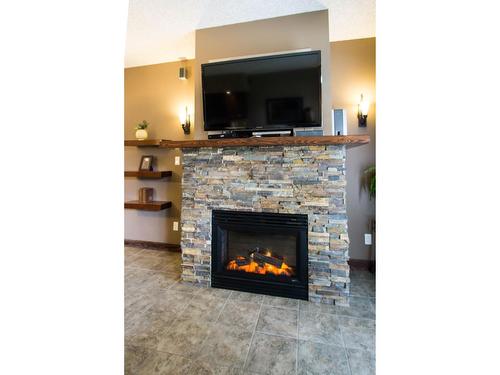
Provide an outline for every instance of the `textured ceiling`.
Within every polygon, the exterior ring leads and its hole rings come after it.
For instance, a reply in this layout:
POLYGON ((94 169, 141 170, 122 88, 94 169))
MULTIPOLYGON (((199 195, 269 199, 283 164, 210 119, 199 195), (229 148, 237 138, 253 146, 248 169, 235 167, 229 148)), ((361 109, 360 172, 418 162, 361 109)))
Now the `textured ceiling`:
POLYGON ((194 58, 195 50, 195 29, 225 25, 319 10, 329 9, 330 41, 375 37, 375 0, 186 0, 130 0, 129 9, 125 61, 125 67, 154 64, 171 61, 176 61, 180 58, 194 58))

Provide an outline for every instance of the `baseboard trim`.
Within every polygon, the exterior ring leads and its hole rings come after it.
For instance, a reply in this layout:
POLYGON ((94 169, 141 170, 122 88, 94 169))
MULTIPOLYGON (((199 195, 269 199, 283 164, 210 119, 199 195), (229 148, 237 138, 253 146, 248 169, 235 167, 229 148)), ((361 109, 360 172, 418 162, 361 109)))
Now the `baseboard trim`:
POLYGON ((375 261, 370 260, 356 259, 349 259, 348 262, 349 266, 354 269, 361 270, 367 270, 372 272, 375 268, 375 261))
POLYGON ((180 246, 181 245, 158 242, 147 241, 137 240, 133 240, 125 239, 124 242, 126 246, 137 247, 148 249, 157 250, 166 250, 175 252, 179 252, 181 251, 180 246))

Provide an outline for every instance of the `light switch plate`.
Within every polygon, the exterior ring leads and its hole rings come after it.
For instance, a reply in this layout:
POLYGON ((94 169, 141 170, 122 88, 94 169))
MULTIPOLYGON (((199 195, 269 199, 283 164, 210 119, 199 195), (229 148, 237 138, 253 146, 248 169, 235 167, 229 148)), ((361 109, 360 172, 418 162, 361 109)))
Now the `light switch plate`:
POLYGON ((175 156, 175 160, 174 158, 175 162, 174 161, 175 165, 180 165, 180 156, 175 156))
POLYGON ((370 234, 364 234, 364 239, 365 245, 372 245, 372 235, 370 234))
POLYGON ((173 224, 173 231, 178 231, 179 223, 176 221, 174 221, 173 224))

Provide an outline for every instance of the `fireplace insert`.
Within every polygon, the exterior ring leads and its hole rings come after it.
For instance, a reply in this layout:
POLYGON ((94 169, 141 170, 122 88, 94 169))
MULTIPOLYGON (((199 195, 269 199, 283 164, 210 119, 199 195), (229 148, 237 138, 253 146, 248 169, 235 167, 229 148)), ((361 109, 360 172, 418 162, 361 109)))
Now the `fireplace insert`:
POLYGON ((308 219, 307 215, 289 214, 261 213, 241 211, 212 210, 212 264, 211 283, 212 287, 229 289, 308 300, 308 219))

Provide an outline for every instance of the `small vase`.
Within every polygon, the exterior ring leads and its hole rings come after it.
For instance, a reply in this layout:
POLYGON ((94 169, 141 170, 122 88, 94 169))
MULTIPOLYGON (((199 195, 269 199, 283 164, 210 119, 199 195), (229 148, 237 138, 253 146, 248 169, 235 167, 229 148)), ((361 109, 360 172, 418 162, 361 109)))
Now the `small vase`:
POLYGON ((148 138, 148 134, 146 130, 144 129, 137 129, 135 135, 138 140, 144 140, 148 138))

